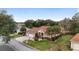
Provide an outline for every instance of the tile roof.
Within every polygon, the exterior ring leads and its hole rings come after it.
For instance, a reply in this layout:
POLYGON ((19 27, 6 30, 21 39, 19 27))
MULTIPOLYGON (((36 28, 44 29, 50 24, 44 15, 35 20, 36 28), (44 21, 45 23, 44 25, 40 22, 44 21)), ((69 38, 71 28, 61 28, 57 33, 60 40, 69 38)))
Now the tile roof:
POLYGON ((72 40, 79 41, 79 33, 75 35, 72 39, 72 40))
POLYGON ((39 27, 34 27, 26 32, 31 32, 35 33, 39 31, 40 31, 40 30, 45 32, 47 30, 48 26, 43 26, 39 27))

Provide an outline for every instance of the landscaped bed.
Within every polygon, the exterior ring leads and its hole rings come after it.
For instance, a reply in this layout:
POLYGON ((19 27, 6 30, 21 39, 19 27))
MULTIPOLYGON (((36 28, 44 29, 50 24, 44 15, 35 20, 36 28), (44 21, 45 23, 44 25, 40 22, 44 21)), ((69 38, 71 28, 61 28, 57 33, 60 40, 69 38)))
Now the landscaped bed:
POLYGON ((29 45, 42 51, 46 51, 46 50, 50 51, 48 50, 53 51, 67 51, 71 50, 69 46, 70 46, 70 40, 72 37, 72 35, 64 35, 60 37, 54 41, 50 41, 45 39, 43 40, 38 41, 28 40, 28 42, 26 41, 25 43, 29 45))
POLYGON ((71 50, 70 45, 70 41, 73 35, 64 35, 60 37, 56 40, 55 39, 55 43, 59 46, 60 50, 71 50))

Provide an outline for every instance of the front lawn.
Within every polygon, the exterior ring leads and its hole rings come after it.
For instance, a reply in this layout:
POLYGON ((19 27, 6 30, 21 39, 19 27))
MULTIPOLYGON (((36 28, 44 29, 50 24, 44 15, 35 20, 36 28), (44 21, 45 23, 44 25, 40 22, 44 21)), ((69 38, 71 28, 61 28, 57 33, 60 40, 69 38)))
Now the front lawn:
POLYGON ((47 50, 50 51, 48 50, 53 51, 68 51, 72 49, 69 48, 70 44, 70 40, 72 37, 72 35, 64 35, 60 37, 54 41, 43 40, 37 41, 28 40, 28 42, 24 42, 29 45, 42 51, 45 51, 47 50))
POLYGON ((45 50, 50 48, 50 44, 48 40, 44 40, 36 41, 28 40, 28 43, 27 44, 32 46, 33 47, 34 47, 40 50, 45 50))

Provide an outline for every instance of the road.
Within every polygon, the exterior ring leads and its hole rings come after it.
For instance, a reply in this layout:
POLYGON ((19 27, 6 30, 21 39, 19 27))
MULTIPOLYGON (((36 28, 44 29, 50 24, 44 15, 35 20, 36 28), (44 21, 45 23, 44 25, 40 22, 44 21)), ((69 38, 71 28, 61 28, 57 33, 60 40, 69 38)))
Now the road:
POLYGON ((13 51, 15 50, 6 44, 3 45, 0 45, 0 51, 13 51))
POLYGON ((8 44, 4 44, 0 45, 0 51, 37 51, 37 49, 35 49, 27 45, 26 46, 22 43, 16 40, 11 40, 11 42, 10 40, 8 44))
POLYGON ((9 42, 9 45, 13 46, 17 51, 38 51, 36 49, 32 48, 27 45, 25 46, 26 45, 22 45, 24 44, 16 40, 13 40, 9 42))
POLYGON ((21 37, 19 37, 15 39, 10 39, 12 40, 7 43, 9 44, 6 44, 0 45, 0 51, 36 51, 38 50, 27 45, 24 45, 23 42, 24 41, 29 39, 29 37, 23 36, 21 37))

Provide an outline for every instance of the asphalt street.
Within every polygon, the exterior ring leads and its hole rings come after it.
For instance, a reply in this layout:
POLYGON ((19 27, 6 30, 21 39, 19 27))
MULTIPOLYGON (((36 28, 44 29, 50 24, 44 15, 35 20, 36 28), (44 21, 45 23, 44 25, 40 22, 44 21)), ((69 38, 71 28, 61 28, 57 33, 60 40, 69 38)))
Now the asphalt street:
POLYGON ((9 46, 5 44, 4 45, 0 45, 0 51, 14 51, 14 49, 9 46))
POLYGON ((0 45, 0 51, 37 51, 37 49, 32 48, 27 45, 25 45, 24 46, 23 41, 30 39, 28 37, 24 36, 23 37, 19 37, 15 39, 10 39, 12 40, 7 43, 9 44, 4 44, 0 45))
POLYGON ((9 45, 13 46, 17 51, 35 51, 37 50, 24 45, 20 42, 16 40, 13 40, 9 42, 9 45))

